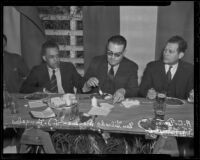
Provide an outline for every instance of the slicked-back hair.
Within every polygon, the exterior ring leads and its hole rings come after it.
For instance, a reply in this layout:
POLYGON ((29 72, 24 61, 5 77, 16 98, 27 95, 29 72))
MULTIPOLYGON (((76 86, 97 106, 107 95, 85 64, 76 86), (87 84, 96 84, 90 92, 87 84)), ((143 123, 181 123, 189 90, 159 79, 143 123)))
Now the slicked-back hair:
POLYGON ((58 45, 55 41, 51 40, 49 40, 44 43, 43 44, 41 50, 41 55, 44 56, 46 52, 46 49, 49 48, 57 48, 59 51, 59 46, 58 45))
POLYGON ((127 45, 127 41, 123 36, 119 35, 115 35, 111 37, 108 39, 107 45, 111 42, 114 44, 123 45, 124 47, 124 51, 127 45))
POLYGON ((185 51, 187 48, 187 42, 180 36, 176 35, 172 37, 166 42, 169 43, 177 43, 178 45, 178 52, 180 53, 181 52, 185 53, 185 51))

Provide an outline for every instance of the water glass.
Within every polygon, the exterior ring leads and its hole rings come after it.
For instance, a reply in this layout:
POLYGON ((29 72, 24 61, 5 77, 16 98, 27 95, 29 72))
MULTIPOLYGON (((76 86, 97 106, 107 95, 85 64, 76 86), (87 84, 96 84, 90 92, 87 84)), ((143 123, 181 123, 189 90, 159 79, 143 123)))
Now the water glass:
POLYGON ((156 99, 155 103, 154 101, 154 107, 153 105, 154 109, 155 119, 159 119, 164 120, 165 112, 166 108, 166 104, 165 102, 166 98, 166 94, 162 93, 158 93, 156 99))
POLYGON ((76 104, 72 104, 70 111, 70 119, 68 120, 72 121, 75 120, 79 118, 79 106, 77 102, 76 104))

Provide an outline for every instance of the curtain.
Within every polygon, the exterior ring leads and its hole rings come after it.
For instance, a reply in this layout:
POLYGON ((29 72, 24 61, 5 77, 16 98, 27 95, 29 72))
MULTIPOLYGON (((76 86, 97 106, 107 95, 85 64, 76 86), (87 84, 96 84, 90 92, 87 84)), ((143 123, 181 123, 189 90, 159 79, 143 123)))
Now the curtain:
POLYGON ((13 7, 9 6, 4 6, 3 9, 3 31, 4 35, 7 37, 7 44, 5 49, 9 52, 11 53, 15 53, 21 55, 21 50, 20 33, 20 15, 18 11, 13 7))
POLYGON ((120 32, 120 21, 119 6, 84 6, 83 9, 83 25, 84 45, 84 59, 85 65, 84 67, 85 71, 86 71, 92 58, 95 56, 104 54, 105 53, 105 49, 106 43, 109 37, 113 35, 121 33, 120 32))
POLYGON ((162 50, 165 45, 166 41, 171 37, 175 35, 179 35, 183 37, 187 42, 188 44, 188 48, 183 59, 184 60, 191 63, 194 63, 193 59, 194 55, 194 6, 194 2, 184 1, 180 2, 171 2, 171 5, 167 6, 162 6, 158 7, 158 14, 157 27, 156 46, 156 50, 155 59, 159 59, 161 55, 162 50))

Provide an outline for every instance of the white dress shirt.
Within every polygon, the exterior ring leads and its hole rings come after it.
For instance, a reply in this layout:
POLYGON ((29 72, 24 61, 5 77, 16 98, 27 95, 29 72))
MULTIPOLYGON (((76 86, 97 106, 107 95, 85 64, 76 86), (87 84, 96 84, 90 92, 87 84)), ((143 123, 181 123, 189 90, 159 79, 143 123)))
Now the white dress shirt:
POLYGON ((165 73, 167 74, 168 71, 170 66, 172 66, 171 71, 171 78, 172 80, 176 72, 178 67, 178 63, 177 63, 173 65, 165 64, 165 73))
MULTIPOLYGON (((61 94, 65 93, 62 86, 61 75, 60 70, 61 69, 57 68, 55 69, 54 70, 55 70, 55 74, 57 81, 58 93, 63 93, 61 94)), ((48 67, 47 66, 48 70, 50 79, 51 79, 53 72, 53 69, 52 68, 48 67)))

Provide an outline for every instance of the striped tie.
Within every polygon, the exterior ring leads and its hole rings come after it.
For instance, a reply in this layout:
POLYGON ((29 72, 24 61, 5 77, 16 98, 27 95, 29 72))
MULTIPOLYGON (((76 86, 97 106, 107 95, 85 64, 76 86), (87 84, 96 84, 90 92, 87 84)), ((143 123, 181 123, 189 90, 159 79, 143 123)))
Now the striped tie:
POLYGON ((53 70, 53 72, 50 82, 50 87, 49 91, 54 93, 58 93, 57 81, 55 73, 55 70, 53 70))

